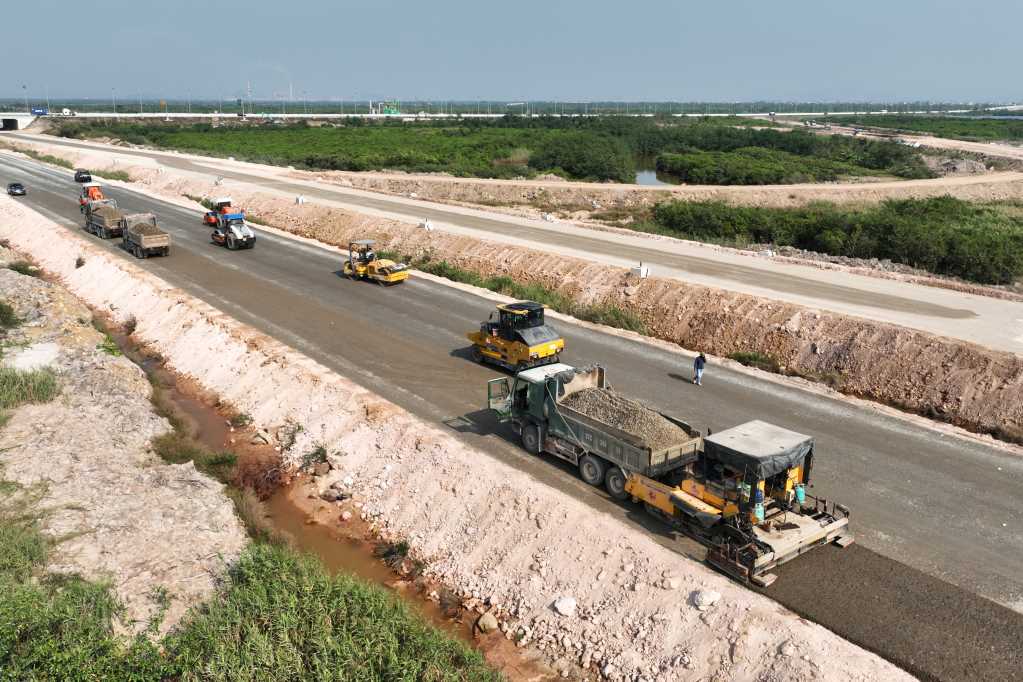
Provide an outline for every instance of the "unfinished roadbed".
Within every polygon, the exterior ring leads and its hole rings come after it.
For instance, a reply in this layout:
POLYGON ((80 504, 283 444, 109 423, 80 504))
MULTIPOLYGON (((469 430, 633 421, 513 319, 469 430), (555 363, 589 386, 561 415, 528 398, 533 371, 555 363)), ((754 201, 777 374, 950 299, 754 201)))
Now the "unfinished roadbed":
MULTIPOLYGON (((0 247, 0 298, 11 304, 22 323, 4 338, 3 364, 25 370, 49 367, 58 378, 61 394, 52 402, 22 406, 14 411, 0 433, 0 477, 41 493, 40 506, 48 510, 44 517, 44 532, 60 540, 51 554, 50 571, 109 581, 126 610, 114 623, 119 631, 132 635, 149 630, 155 635, 165 634, 188 610, 211 596, 226 568, 249 542, 220 483, 197 471, 192 463, 167 465, 151 449, 150 440, 172 429, 165 419, 157 415, 149 399, 152 388, 141 369, 119 354, 91 324, 92 312, 64 288, 6 268, 6 264, 19 258, 0 247)), ((0 218, 6 231, 22 223, 5 211, 0 218)))
MULTIPOLYGON (((234 191, 234 195, 260 221, 296 235, 343 248, 352 239, 375 238, 379 249, 393 251, 413 259, 441 260, 484 277, 506 276, 522 284, 543 286, 582 306, 601 305, 617 307, 640 319, 651 337, 723 357, 738 353, 754 352, 775 362, 782 372, 826 384, 842 392, 1012 442, 1023 442, 1023 356, 899 326, 709 287, 669 278, 635 278, 627 269, 449 233, 424 230, 410 224, 313 204, 296 204, 265 193, 234 191)), ((218 190, 212 183, 182 179, 139 169, 148 187, 174 197, 211 195, 218 190)))
MULTIPOLYGON (((422 230, 410 224, 310 203, 298 204, 267 193, 233 189, 233 195, 258 221, 297 235, 344 248, 352 239, 377 238, 379 247, 414 258, 440 259, 485 277, 507 276, 523 284, 538 284, 582 305, 602 304, 620 308, 642 320, 649 336, 720 356, 754 352, 776 363, 782 372, 826 384, 842 392, 1012 442, 1023 442, 1023 356, 899 326, 667 278, 636 279, 624 268, 449 233, 422 230)), ((152 164, 128 167, 141 186, 180 202, 183 196, 208 197, 224 191, 214 183, 163 171, 152 164)), ((106 152, 80 154, 52 145, 43 148, 100 167, 111 162, 106 152)))
POLYGON ((483 454, 294 351, 177 290, 134 265, 111 255, 5 198, 0 201, 0 235, 31 254, 81 298, 121 319, 136 318, 136 337, 161 354, 176 372, 190 377, 270 430, 294 425, 294 440, 284 454, 295 464, 315 448, 324 448, 334 469, 322 484, 342 487, 362 500, 362 512, 385 535, 405 539, 430 572, 464 595, 493 603, 510 637, 534 645, 556 660, 585 665, 609 679, 708 678, 800 680, 816 676, 828 679, 911 679, 901 670, 713 572, 658 545, 642 531, 631 528, 483 454))

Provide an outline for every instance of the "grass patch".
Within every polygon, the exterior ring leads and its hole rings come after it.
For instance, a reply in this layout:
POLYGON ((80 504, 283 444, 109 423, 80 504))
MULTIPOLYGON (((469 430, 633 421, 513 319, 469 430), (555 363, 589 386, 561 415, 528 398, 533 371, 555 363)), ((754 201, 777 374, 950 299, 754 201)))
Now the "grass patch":
POLYGON ((245 413, 239 413, 232 416, 229 421, 232 427, 239 428, 244 428, 253 422, 251 416, 245 413))
POLYGON ((0 409, 11 409, 24 404, 35 403, 44 403, 52 400, 60 393, 60 385, 55 374, 48 368, 32 370, 20 370, 12 368, 0 367, 0 409))
POLYGON ((821 202, 798 208, 779 208, 735 206, 722 202, 663 202, 654 207, 653 216, 658 230, 684 238, 721 243, 770 243, 840 256, 887 259, 938 274, 949 275, 985 284, 1010 284, 1023 275, 1023 219, 1017 206, 1008 202, 976 204, 945 196, 927 199, 889 200, 860 209, 821 202))
POLYGON ((17 327, 21 322, 14 309, 10 304, 5 301, 0 300, 0 328, 7 330, 17 327))
POLYGON ((104 338, 96 347, 99 350, 111 356, 118 357, 122 355, 120 348, 116 341, 107 333, 104 338))
POLYGON ((108 180, 114 180, 126 182, 130 182, 134 179, 128 172, 119 170, 106 170, 97 173, 101 178, 108 180))
POLYGON ((214 452, 197 443, 193 439, 177 430, 160 435, 152 440, 152 447, 154 452, 167 462, 178 464, 192 461, 197 469, 221 481, 226 482, 231 480, 234 474, 238 459, 234 453, 226 452, 214 452))
POLYGON ((328 453, 324 446, 317 446, 316 448, 302 457, 300 468, 305 469, 310 469, 318 464, 327 462, 328 453))
POLYGON ((31 148, 18 145, 3 145, 9 148, 32 158, 38 161, 68 169, 73 169, 75 164, 62 158, 47 154, 41 153, 31 148))
POLYGON ((20 274, 28 276, 41 277, 42 273, 41 269, 28 261, 21 260, 10 263, 7 267, 10 269, 20 274))
POLYGON ((747 366, 757 368, 769 372, 778 373, 782 370, 779 362, 773 357, 756 351, 733 352, 726 357, 747 366))

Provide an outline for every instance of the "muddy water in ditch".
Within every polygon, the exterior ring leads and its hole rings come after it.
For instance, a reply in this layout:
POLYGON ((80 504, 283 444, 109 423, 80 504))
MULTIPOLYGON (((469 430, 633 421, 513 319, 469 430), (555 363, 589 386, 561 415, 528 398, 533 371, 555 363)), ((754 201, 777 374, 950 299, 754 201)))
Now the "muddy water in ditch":
MULTIPOLYGON (((411 582, 403 580, 385 563, 374 556, 374 545, 358 536, 361 529, 357 521, 350 524, 355 533, 343 534, 326 525, 311 522, 312 516, 300 507, 294 496, 303 494, 304 486, 296 483, 278 490, 265 504, 268 519, 275 530, 285 536, 294 548, 316 556, 332 572, 344 572, 389 589, 433 626, 481 651, 490 665, 500 671, 508 680, 536 682, 560 677, 535 655, 519 649, 499 632, 483 637, 477 635, 475 629, 476 614, 461 609, 456 599, 446 607, 425 597, 422 591, 411 582)), ((108 329, 127 357, 143 368, 154 385, 156 404, 179 423, 196 442, 213 451, 232 450, 241 458, 246 456, 247 447, 237 447, 236 440, 247 442, 248 436, 235 432, 226 418, 212 405, 212 401, 183 388, 178 376, 164 367, 160 359, 148 356, 120 330, 108 329)))

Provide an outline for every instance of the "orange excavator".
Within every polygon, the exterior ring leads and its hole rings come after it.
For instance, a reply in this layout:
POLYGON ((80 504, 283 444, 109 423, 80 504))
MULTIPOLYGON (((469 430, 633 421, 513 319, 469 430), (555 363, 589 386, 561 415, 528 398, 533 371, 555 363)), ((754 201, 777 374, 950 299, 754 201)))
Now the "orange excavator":
POLYGON ((81 192, 79 200, 80 207, 80 211, 84 213, 88 204, 95 201, 102 201, 106 199, 100 184, 95 182, 86 182, 81 187, 81 192))

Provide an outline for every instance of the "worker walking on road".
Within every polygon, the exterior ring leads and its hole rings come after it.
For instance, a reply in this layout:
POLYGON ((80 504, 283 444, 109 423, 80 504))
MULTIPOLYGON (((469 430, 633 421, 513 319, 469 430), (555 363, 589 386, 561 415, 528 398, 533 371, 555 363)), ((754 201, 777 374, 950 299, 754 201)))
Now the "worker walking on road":
POLYGON ((693 383, 699 386, 702 386, 702 378, 706 362, 706 357, 702 352, 695 358, 694 362, 693 383))

